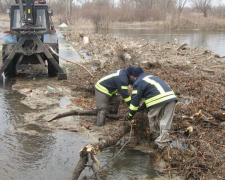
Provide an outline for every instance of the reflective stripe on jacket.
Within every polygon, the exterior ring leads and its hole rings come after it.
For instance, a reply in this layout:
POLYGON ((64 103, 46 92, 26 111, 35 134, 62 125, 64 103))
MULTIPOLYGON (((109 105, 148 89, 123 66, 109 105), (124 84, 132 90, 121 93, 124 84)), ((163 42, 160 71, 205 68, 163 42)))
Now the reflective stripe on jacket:
POLYGON ((173 91, 164 81, 157 77, 155 76, 145 74, 147 73, 142 73, 137 79, 133 85, 132 98, 129 110, 129 115, 132 116, 137 112, 141 99, 144 98, 144 101, 147 108, 159 106, 170 102, 173 101, 177 101, 177 99, 173 91))
POLYGON ((110 96, 110 97, 113 95, 118 93, 119 92, 123 98, 125 102, 130 102, 131 100, 131 98, 128 92, 128 88, 129 82, 128 75, 126 69, 123 69, 115 71, 109 73, 99 80, 95 85, 95 89, 101 92, 110 96))

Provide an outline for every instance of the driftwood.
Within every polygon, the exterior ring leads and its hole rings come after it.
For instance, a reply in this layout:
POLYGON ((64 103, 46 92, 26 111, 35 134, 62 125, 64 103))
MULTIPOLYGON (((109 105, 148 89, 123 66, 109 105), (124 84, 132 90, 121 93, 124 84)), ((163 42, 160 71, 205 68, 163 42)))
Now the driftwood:
POLYGON ((225 113, 219 112, 215 113, 213 113, 212 116, 216 119, 220 120, 221 121, 225 121, 225 113))
POLYGON ((178 51, 183 50, 185 50, 187 48, 188 44, 186 43, 183 44, 177 48, 178 51))
POLYGON ((99 151, 101 151, 106 148, 114 145, 127 133, 130 131, 131 127, 129 122, 125 122, 124 120, 118 127, 118 131, 114 132, 113 136, 109 136, 111 137, 107 139, 102 139, 100 138, 98 143, 93 144, 89 144, 80 150, 80 159, 77 164, 74 171, 73 170, 72 180, 77 180, 79 177, 81 173, 85 168, 86 167, 91 167, 95 175, 95 179, 99 179, 97 168, 96 168, 98 164, 96 159, 95 156, 99 151), (92 162, 89 161, 93 160, 92 161, 92 162))
MULTIPOLYGON (((95 115, 95 117, 98 113, 98 110, 73 110, 63 113, 57 115, 49 120, 47 121, 50 122, 57 119, 69 116, 77 115, 90 116, 95 115)), ((119 119, 125 117, 125 114, 106 114, 106 117, 112 119, 119 119)))

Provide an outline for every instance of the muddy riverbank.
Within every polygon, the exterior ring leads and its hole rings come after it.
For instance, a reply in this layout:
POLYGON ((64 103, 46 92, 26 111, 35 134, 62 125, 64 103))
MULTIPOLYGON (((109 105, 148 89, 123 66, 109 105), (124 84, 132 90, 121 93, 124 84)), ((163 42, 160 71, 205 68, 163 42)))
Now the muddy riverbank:
MULTIPOLYGON (((215 177, 214 172, 218 173, 216 178, 222 178, 224 171, 224 148, 225 144, 224 133, 224 108, 225 86, 224 82, 225 76, 225 59, 207 50, 194 49, 187 46, 189 44, 175 44, 167 43, 161 44, 142 39, 134 38, 119 38, 112 35, 98 35, 83 31, 69 31, 66 35, 67 39, 76 46, 79 50, 85 50, 87 54, 92 57, 92 61, 84 65, 91 69, 97 80, 106 73, 112 70, 126 67, 129 65, 142 66, 147 73, 156 75, 163 79, 172 87, 179 99, 176 109, 176 113, 171 133, 173 140, 171 147, 164 152, 162 156, 158 156, 155 158, 164 159, 167 163, 165 171, 170 174, 172 170, 178 170, 186 179, 195 178, 211 179, 215 177), (188 135, 184 133, 189 126, 194 131, 188 135), (89 37, 89 43, 84 43, 84 37, 89 37)), ((135 132, 136 144, 143 144, 148 137, 142 126, 146 127, 146 114, 140 114, 136 116, 137 126, 135 132)), ((83 84, 82 82, 86 79, 87 73, 83 70, 84 76, 81 72, 77 73, 74 68, 74 82, 81 80, 77 87, 79 89, 86 89, 87 92, 93 86, 95 81, 83 84)), ((142 146, 142 150, 150 154, 156 154, 148 143, 142 146)), ((122 103, 120 112, 124 114, 127 110, 126 105, 122 103)))
MULTIPOLYGON (((73 116, 64 118, 51 122, 46 122, 51 118, 57 114, 76 109, 79 110, 95 109, 94 92, 94 84, 98 79, 109 71, 126 67, 130 65, 138 66, 142 66, 147 73, 156 75, 163 79, 172 87, 179 99, 177 105, 175 117, 171 132, 173 143, 162 155, 158 154, 147 141, 149 136, 143 127, 146 127, 146 113, 138 114, 135 118, 137 125, 134 132, 134 141, 133 147, 153 156, 156 160, 155 166, 159 166, 159 162, 164 162, 163 170, 160 169, 166 179, 173 177, 178 172, 182 179, 197 179, 201 178, 208 179, 220 179, 224 173, 224 148, 225 144, 224 134, 225 130, 223 117, 215 116, 215 114, 223 114, 224 110, 225 84, 224 85, 225 73, 225 59, 207 50, 190 49, 187 44, 180 45, 167 43, 163 44, 155 43, 143 39, 127 38, 120 38, 109 35, 98 35, 83 31, 74 30, 76 31, 68 31, 64 37, 80 51, 85 51, 87 55, 91 56, 91 59, 82 64, 94 74, 94 79, 82 68, 76 65, 68 63, 63 63, 62 65, 68 76, 68 80, 57 81, 57 78, 39 77, 18 77, 12 88, 25 96, 21 101, 24 105, 36 111, 23 114, 24 120, 24 124, 17 128, 18 131, 34 134, 39 132, 32 128, 28 131, 23 127, 40 127, 47 129, 59 129, 74 132, 80 132, 84 134, 90 142, 97 142, 99 137, 106 137, 110 134, 112 135, 119 125, 119 121, 108 120, 106 125, 102 127, 95 126, 95 117, 79 116, 73 116), (183 133, 190 125, 195 130, 187 138, 183 133), (89 129, 84 128, 84 124, 90 125, 89 129), (88 37, 88 43, 84 41, 84 37, 88 37)), ((128 109, 125 103, 121 101, 120 113, 126 113, 128 109)))

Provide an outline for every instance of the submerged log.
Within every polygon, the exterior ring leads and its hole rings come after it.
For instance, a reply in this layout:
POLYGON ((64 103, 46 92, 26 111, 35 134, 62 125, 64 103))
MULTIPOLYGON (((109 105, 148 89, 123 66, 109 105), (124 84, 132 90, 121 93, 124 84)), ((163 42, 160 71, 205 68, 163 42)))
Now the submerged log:
MULTIPOLYGON (((57 119, 69 116, 77 115, 90 116, 94 115, 95 117, 98 113, 98 110, 73 110, 63 113, 59 114, 55 116, 49 120, 47 121, 50 122, 57 119)), ((125 114, 106 114, 106 117, 112 119, 119 119, 125 117, 125 114)))
MULTIPOLYGON (((100 138, 98 143, 90 144, 86 145, 85 147, 80 150, 80 159, 77 164, 74 171, 73 172, 72 176, 72 180, 77 180, 79 177, 81 173, 85 168, 90 160, 90 157, 88 159, 88 155, 89 157, 91 152, 91 156, 93 160, 94 164, 96 164, 96 162, 95 158, 93 158, 99 151, 101 151, 106 148, 114 145, 127 133, 131 130, 131 126, 129 122, 121 122, 121 123, 118 127, 118 129, 111 137, 106 139, 102 138, 100 138)), ((98 175, 96 169, 94 168, 92 168, 94 172, 97 179, 98 175)))

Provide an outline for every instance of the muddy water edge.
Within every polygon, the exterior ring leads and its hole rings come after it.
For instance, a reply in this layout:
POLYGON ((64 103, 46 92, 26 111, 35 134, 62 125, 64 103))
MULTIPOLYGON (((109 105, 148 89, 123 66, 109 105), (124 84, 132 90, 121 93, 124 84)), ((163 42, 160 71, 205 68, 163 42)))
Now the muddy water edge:
MULTIPOLYGON (((91 142, 97 142, 99 138, 106 132, 117 128, 117 123, 113 122, 103 127, 99 128, 94 125, 95 117, 69 117, 49 123, 47 121, 56 114, 75 109, 84 109, 81 104, 75 100, 84 98, 82 92, 74 91, 69 82, 70 78, 73 74, 70 70, 71 64, 64 63, 60 62, 68 76, 68 80, 58 81, 57 78, 50 78, 46 76, 24 76, 18 77, 3 84, 0 89, 1 113, 1 124, 0 153, 1 151, 0 161, 1 171, 0 169, 1 179, 5 180, 10 179, 70 179, 73 171, 79 159, 79 150, 85 145, 91 142), (85 123, 91 124, 91 130, 87 130, 80 124, 85 123)), ((155 177, 156 174, 152 167, 152 160, 149 155, 127 148, 118 157, 115 161, 109 164, 100 175, 102 179, 117 179, 121 178, 126 179, 132 179, 135 177, 139 179, 147 179, 155 177)), ((69 59, 79 59, 75 51, 71 49, 70 45, 63 40, 63 36, 59 32, 59 37, 62 38, 59 45, 61 55, 69 59)), ((104 165, 113 155, 119 149, 115 148, 111 148, 104 151, 98 155, 100 166, 104 165)), ((90 175, 91 171, 87 170, 83 171, 83 175, 90 175)), ((88 100, 93 101, 93 98, 88 96, 84 97, 88 100)), ((88 108, 94 108, 94 102, 92 107, 88 108)))

